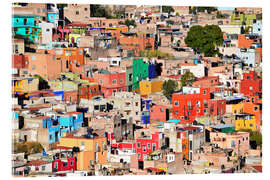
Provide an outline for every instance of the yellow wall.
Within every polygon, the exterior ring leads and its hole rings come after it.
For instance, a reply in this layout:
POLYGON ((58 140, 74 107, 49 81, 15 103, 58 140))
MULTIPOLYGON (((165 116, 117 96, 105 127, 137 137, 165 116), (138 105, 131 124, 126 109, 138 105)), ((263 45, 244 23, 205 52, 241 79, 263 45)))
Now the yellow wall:
POLYGON ((76 138, 72 137, 71 138, 65 137, 61 138, 60 137, 60 141, 58 145, 59 146, 72 147, 76 146, 80 148, 81 150, 81 142, 84 142, 84 149, 88 151, 93 151, 93 143, 94 143, 93 139, 80 138, 76 138))
POLYGON ((232 113, 234 114, 238 114, 243 113, 243 103, 238 103, 240 104, 232 104, 232 113))
POLYGON ((143 95, 148 95, 155 92, 160 92, 162 89, 163 81, 151 81, 149 82, 145 81, 141 81, 139 84, 140 90, 140 94, 143 95))
POLYGON ((224 32, 228 34, 241 34, 241 27, 239 26, 223 25, 225 26, 220 26, 222 32, 224 32))
POLYGON ((82 35, 78 34, 69 34, 69 43, 73 42, 71 41, 72 39, 73 36, 74 38, 74 42, 76 43, 77 42, 77 38, 78 38, 82 35))
POLYGON ((34 79, 30 82, 32 83, 28 83, 28 79, 17 80, 13 80, 12 84, 12 88, 13 92, 29 92, 38 90, 39 79, 37 78, 32 78, 34 79), (20 83, 17 83, 18 82, 20 83))
POLYGON ((255 131, 257 130, 256 127, 256 121, 255 116, 252 116, 250 120, 242 119, 236 120, 235 123, 235 130, 239 130, 243 129, 255 131))

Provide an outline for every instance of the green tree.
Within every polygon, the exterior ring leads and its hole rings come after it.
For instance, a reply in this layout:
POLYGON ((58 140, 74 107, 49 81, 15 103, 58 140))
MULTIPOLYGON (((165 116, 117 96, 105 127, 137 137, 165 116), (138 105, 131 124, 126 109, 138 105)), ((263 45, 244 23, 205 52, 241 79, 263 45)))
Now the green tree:
POLYGON ((176 88, 178 84, 176 81, 172 80, 167 80, 169 81, 165 81, 163 84, 162 88, 163 92, 162 90, 164 96, 168 99, 171 100, 171 96, 174 91, 176 88))
POLYGON ((181 82, 180 80, 181 84, 181 88, 184 86, 191 86, 194 81, 195 81, 195 77, 193 73, 188 71, 186 73, 181 76, 181 82))
POLYGON ((39 81, 38 88, 40 90, 50 89, 50 87, 47 80, 46 80, 39 75, 35 75, 35 77, 39 77, 39 81))
POLYGON ((174 12, 174 8, 173 10, 172 6, 162 6, 162 11, 163 13, 167 13, 174 12))
POLYGON ((39 153, 43 152, 44 148, 43 147, 40 143, 36 142, 20 142, 22 143, 17 143, 15 144, 16 148, 15 146, 14 150, 15 148, 17 153, 20 153, 25 152, 23 153, 30 155, 28 154, 39 153))
POLYGON ((107 8, 101 5, 99 5, 91 4, 90 7, 90 16, 93 17, 105 17, 109 19, 112 18, 111 14, 107 8))
POLYGON ((133 20, 126 19, 124 23, 125 25, 129 27, 129 26, 133 26, 136 27, 136 23, 135 20, 131 19, 133 20))
POLYGON ((203 27, 198 25, 191 27, 185 39, 185 43, 190 47, 197 53, 204 53, 204 55, 208 57, 212 57, 220 53, 218 49, 216 49, 216 46, 222 45, 223 41, 224 41, 223 36, 223 34, 219 26, 215 25, 207 25, 203 27))
POLYGON ((245 129, 238 130, 241 132, 241 131, 244 132, 249 132, 249 136, 250 136, 249 138, 250 144, 253 143, 255 143, 256 148, 258 145, 261 149, 262 145, 262 134, 260 132, 256 131, 249 130, 245 129))

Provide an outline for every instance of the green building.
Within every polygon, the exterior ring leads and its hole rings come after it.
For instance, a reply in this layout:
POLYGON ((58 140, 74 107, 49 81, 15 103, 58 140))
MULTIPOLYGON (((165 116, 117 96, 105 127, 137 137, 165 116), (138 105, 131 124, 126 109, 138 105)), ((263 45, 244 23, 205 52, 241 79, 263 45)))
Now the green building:
POLYGON ((249 25, 249 26, 254 24, 256 22, 253 20, 256 20, 256 14, 232 14, 231 19, 231 24, 234 25, 249 25))
POLYGON ((142 60, 144 59, 133 59, 132 66, 133 64, 132 73, 133 71, 133 75, 132 79, 133 83, 132 90, 135 90, 139 88, 139 82, 142 80, 146 79, 148 76, 148 63, 146 63, 142 60))

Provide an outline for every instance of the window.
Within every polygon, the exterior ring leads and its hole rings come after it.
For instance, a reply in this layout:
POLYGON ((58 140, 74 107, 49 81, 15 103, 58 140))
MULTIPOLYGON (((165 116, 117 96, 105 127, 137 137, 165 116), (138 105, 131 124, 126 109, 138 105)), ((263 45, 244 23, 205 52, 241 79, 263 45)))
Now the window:
POLYGON ((33 55, 32 58, 32 60, 36 60, 36 56, 33 55))
POLYGON ((136 102, 135 105, 138 106, 138 102, 136 102))
POLYGON ((197 109, 197 113, 200 113, 200 109, 197 109))
POLYGON ((248 137, 246 137, 246 141, 248 141, 248 137))
POLYGON ((79 15, 79 11, 76 11, 76 15, 79 15))
POLYGON ((147 159, 147 155, 145 153, 143 156, 143 160, 146 160, 147 159))
POLYGON ((175 113, 175 115, 178 115, 178 110, 176 110, 175 113))
POLYGON ((105 143, 106 142, 102 141, 102 148, 105 149, 105 143))
POLYGON ((83 53, 82 49, 81 48, 79 54, 82 55, 83 53))
POLYGON ((99 84, 102 84, 102 80, 98 81, 101 83, 99 84))
POLYGON ((118 81, 114 80, 113 79, 112 84, 116 84, 117 82, 118 81))
POLYGON ((122 84, 123 83, 123 79, 120 79, 120 84, 122 84))
POLYGON ((96 151, 98 151, 98 143, 96 141, 96 151))
POLYGON ((258 107, 256 105, 254 108, 254 111, 257 111, 258 109, 258 107))
POLYGON ((203 90, 203 94, 205 95, 206 94, 206 90, 203 90))
POLYGON ((142 147, 140 146, 140 142, 137 143, 137 148, 138 148, 142 147))
POLYGON ((45 166, 42 166, 42 171, 45 171, 45 166))
POLYGON ((174 104, 175 106, 179 106, 179 102, 177 101, 175 101, 174 104))
POLYGON ((25 17, 24 21, 24 25, 28 24, 27 23, 27 19, 25 17))
POLYGON ((40 8, 37 8, 37 12, 40 13, 40 8))
POLYGON ((196 104, 197 107, 200 107, 200 101, 197 101, 196 104))
POLYGON ((35 70, 36 68, 36 66, 34 64, 32 67, 32 70, 35 70))
POLYGON ((253 124, 250 123, 250 127, 253 127, 253 124))
POLYGON ((163 112, 164 111, 163 108, 160 108, 160 112, 163 112))
POLYGON ((235 148, 235 141, 233 139, 231 142, 231 147, 234 148, 235 148))
POLYGON ((70 161, 70 166, 73 166, 74 164, 74 162, 72 161, 70 161))
POLYGON ((54 54, 53 59, 54 60, 56 60, 56 56, 54 54))
POLYGON ((143 145, 143 152, 146 152, 146 145, 143 145))
POLYGON ((249 90, 253 90, 253 87, 251 86, 250 85, 249 90))
POLYGON ((147 143, 147 148, 150 149, 151 149, 151 147, 150 143, 147 143))
POLYGON ((139 152, 138 154, 138 159, 142 158, 141 157, 141 154, 139 152))
POLYGON ((70 50, 66 50, 65 55, 67 56, 71 56, 71 51, 70 50))
POLYGON ((69 164, 67 162, 63 162, 63 166, 65 167, 69 164))
POLYGON ((207 113, 207 109, 204 109, 204 113, 207 113))
POLYGON ((55 168, 58 169, 58 162, 55 162, 54 165, 55 168))

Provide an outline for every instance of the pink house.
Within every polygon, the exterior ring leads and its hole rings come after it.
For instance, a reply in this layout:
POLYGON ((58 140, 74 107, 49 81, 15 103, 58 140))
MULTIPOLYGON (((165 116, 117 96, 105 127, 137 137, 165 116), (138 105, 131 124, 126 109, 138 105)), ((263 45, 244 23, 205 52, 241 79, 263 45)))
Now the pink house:
POLYGON ((150 121, 151 125, 153 123, 162 122, 166 122, 169 118, 169 113, 167 108, 165 107, 167 106, 161 105, 155 105, 150 108, 150 121))
POLYGON ((244 153, 248 153, 249 149, 249 133, 247 132, 239 132, 229 133, 215 132, 211 132, 210 135, 210 139, 211 143, 213 143, 217 144, 220 148, 225 149, 233 149, 234 152, 240 155, 244 155, 244 153))
POLYGON ((113 92, 117 92, 126 91, 126 72, 112 73, 106 70, 103 70, 98 73, 94 73, 93 77, 95 82, 96 82, 101 86, 101 90, 104 95, 105 99, 106 98, 112 95, 113 92))

